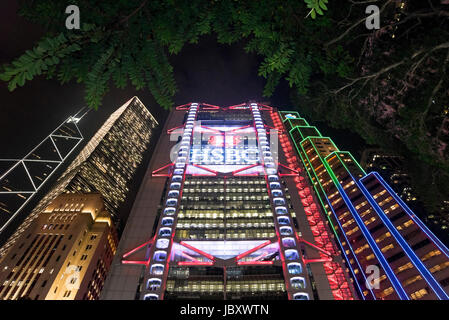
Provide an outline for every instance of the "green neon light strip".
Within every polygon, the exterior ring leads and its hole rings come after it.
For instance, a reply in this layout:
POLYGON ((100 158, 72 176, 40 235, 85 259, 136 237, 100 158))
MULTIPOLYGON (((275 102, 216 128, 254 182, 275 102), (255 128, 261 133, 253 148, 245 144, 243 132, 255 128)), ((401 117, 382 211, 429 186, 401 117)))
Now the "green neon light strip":
MULTIPOLYGON (((327 211, 324 205, 322 197, 321 192, 322 192, 325 196, 324 190, 319 191, 316 186, 316 183, 313 183, 313 178, 310 172, 310 169, 307 169, 308 167, 306 167, 304 157, 302 153, 303 152, 299 152, 300 157, 303 163, 312 185, 324 210, 326 211, 326 217, 327 215, 327 211)), ((311 167, 310 163, 306 157, 308 163, 309 163, 309 168, 311 168, 311 167)), ((317 182, 319 183, 318 179, 317 182)), ((313 169, 312 170, 313 172, 313 169)), ((316 178, 316 175, 315 176, 316 178)))
MULTIPOLYGON (((308 171, 311 169, 307 169, 306 163, 304 158, 302 154, 299 150, 298 146, 295 140, 291 134, 291 131, 295 129, 296 127, 289 131, 291 139, 293 142, 297 151, 297 153, 300 157, 309 178, 314 189, 318 199, 322 207, 325 214, 326 218, 330 224, 332 230, 334 234, 338 237, 337 232, 334 227, 334 225, 323 202, 322 196, 317 188, 315 183, 313 183, 313 179, 310 172, 308 171)), ((325 196, 325 193, 322 187, 321 188, 322 192, 325 196)), ((309 161, 309 167, 313 169, 309 161)), ((279 111, 279 113, 282 112, 287 113, 284 111, 279 111)), ((304 156, 306 156, 306 154, 304 151, 304 156)), ((319 184, 319 180, 317 179, 317 180, 319 184)), ((308 162, 308 157, 307 160, 308 162)))
MULTIPOLYGON (((336 145, 330 137, 326 137, 322 136, 321 132, 314 126, 310 126, 306 120, 306 119, 302 118, 298 112, 294 111, 291 112, 287 111, 278 111, 279 115, 284 114, 296 114, 299 118, 303 120, 309 125, 305 126, 298 126, 292 127, 292 128, 289 132, 289 134, 292 139, 295 143, 296 146, 296 140, 295 142, 291 133, 294 129, 298 128, 305 127, 315 128, 318 132, 321 135, 317 138, 325 138, 329 139, 332 144, 337 150, 332 152, 331 154, 326 157, 326 158, 330 156, 332 154, 336 152, 343 153, 349 155, 350 157, 363 173, 366 174, 364 170, 360 165, 355 159, 350 152, 346 151, 340 151, 336 145)), ((302 144, 303 143, 305 139, 302 134, 300 130, 301 129, 298 129, 303 139, 300 143, 302 144)), ((315 138, 318 136, 311 136, 307 138, 315 138)), ((282 122, 284 122, 290 119, 286 119, 282 122)), ((313 145, 313 141, 310 140, 310 141, 313 145)))
POLYGON ((298 118, 296 119, 285 119, 285 121, 283 121, 285 127, 287 128, 287 127, 292 129, 296 127, 306 127, 310 126, 306 120, 302 118, 298 118), (297 121, 303 122, 300 124, 296 124, 293 122, 299 122, 297 121))
MULTIPOLYGON (((327 195, 317 175, 303 146, 304 141, 309 140, 309 141, 331 179, 335 183, 333 177, 336 178, 335 174, 328 164, 327 160, 334 155, 336 155, 347 171, 350 172, 338 153, 348 155, 352 161, 356 164, 363 174, 367 174, 360 165, 354 158, 350 152, 346 151, 340 151, 334 142, 330 137, 323 137, 318 129, 314 126, 307 125, 309 126, 294 126, 289 132, 290 137, 294 144, 297 152, 301 159, 320 203, 335 235, 338 236, 324 203, 327 203, 327 195), (336 150, 331 153, 323 159, 323 158, 318 151, 313 140, 314 138, 323 139, 328 139, 336 150), (314 128, 321 136, 309 136, 305 138, 301 131, 301 128, 314 128), (303 140, 299 141, 299 146, 293 135, 293 130, 298 130, 303 140), (317 183, 314 183, 313 176, 315 177, 317 183), (306 166, 308 162, 309 166, 306 166), (319 183, 319 189, 317 186, 319 183), (326 202, 322 199, 326 199, 326 202)), ((308 125, 308 122, 300 116, 298 112, 278 111, 278 112, 282 119, 281 114, 293 114, 297 115, 299 119, 303 119, 308 125)), ((283 122, 290 120, 286 118, 283 122)))
MULTIPOLYGON (((322 135, 320 131, 314 126, 294 126, 289 132, 289 133, 292 137, 292 131, 296 129, 300 134, 303 140, 308 137, 304 137, 304 136, 301 131, 300 128, 310 128, 315 129, 318 134, 321 135, 318 137, 322 137, 322 135)), ((314 136, 312 137, 316 137, 318 136, 314 136)), ((293 140, 293 137, 292 138, 293 140)))
MULTIPOLYGON (((313 186, 316 192, 316 194, 323 209, 325 213, 325 215, 327 219, 330 224, 332 230, 337 238, 339 238, 336 230, 330 216, 328 215, 328 211, 324 204, 323 198, 323 194, 326 198, 326 194, 323 187, 320 182, 306 153, 301 143, 300 147, 309 165, 309 167, 307 167, 306 162, 303 158, 303 156, 301 153, 295 140, 292 137, 292 139, 304 165, 309 176, 311 183, 313 186), (318 191, 316 185, 313 181, 310 171, 312 171, 312 172, 316 179, 316 181, 320 186, 320 187, 322 194, 318 191), (309 168, 311 169, 306 169, 309 168)), ((321 161, 324 162, 318 152, 317 154, 320 158, 321 161)), ((313 144, 311 140, 312 145, 313 147, 313 144)), ((302 140, 305 141, 306 139, 302 140)))
MULTIPOLYGON (((283 118, 282 115, 283 114, 294 114, 299 118, 301 118, 300 114, 298 112, 294 111, 288 112, 290 111, 278 111, 278 113, 281 119, 283 118)), ((281 121, 284 122, 288 119, 286 118, 281 121)), ((306 121, 307 124, 307 121, 305 119, 303 120, 306 121)))
MULTIPOLYGON (((323 195, 319 192, 315 183, 313 183, 313 179, 310 172, 306 164, 306 160, 303 158, 306 157, 306 153, 304 151, 304 156, 302 154, 298 147, 298 146, 294 138, 291 134, 291 132, 294 128, 289 132, 289 133, 297 151, 297 153, 300 157, 304 167, 306 170, 308 176, 314 189, 318 199, 322 207, 326 217, 330 225, 333 232, 338 239, 338 237, 337 232, 331 219, 325 206, 324 207, 323 198, 322 200, 323 195)), ((313 168, 310 163, 309 161, 309 168, 313 168)), ((324 191, 321 186, 321 189, 324 195, 325 195, 324 191)), ((317 180, 319 184, 319 180, 317 179, 317 180)), ((307 160, 308 162, 308 157, 307 160)))

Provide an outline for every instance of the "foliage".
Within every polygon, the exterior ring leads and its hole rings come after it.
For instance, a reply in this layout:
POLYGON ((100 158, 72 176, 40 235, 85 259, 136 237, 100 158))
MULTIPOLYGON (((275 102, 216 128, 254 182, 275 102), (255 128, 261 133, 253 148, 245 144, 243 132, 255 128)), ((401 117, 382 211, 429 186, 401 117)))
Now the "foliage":
MULTIPOLYGON (((272 94, 281 78, 286 78, 290 86, 305 94, 314 69, 325 69, 332 58, 315 45, 317 26, 305 17, 309 15, 318 22, 327 18, 316 19, 316 15, 323 15, 328 0, 306 0, 302 2, 290 0, 237 1, 233 0, 216 1, 194 0, 190 2, 134 0, 109 1, 89 0, 65 1, 42 0, 38 1, 22 1, 20 12, 24 17, 45 27, 48 34, 36 46, 3 68, 0 79, 8 82, 10 91, 37 76, 45 75, 49 78, 56 77, 62 84, 72 80, 85 84, 87 105, 97 109, 111 84, 123 89, 129 82, 138 90, 148 88, 160 105, 170 109, 176 89, 172 68, 169 62, 169 54, 178 54, 186 43, 197 43, 201 36, 214 33, 220 43, 231 44, 243 38, 247 40, 246 51, 261 54, 264 58, 258 73, 268 80, 263 94, 268 96, 272 94), (78 5, 81 12, 81 30, 65 30, 65 7, 70 4, 78 5)), ((321 27, 329 28, 330 24, 321 22, 321 27)), ((326 72, 333 73, 332 69, 328 67, 326 72)), ((347 65, 337 71, 347 70, 347 65)))
POLYGON ((294 103, 301 113, 315 119, 326 120, 331 126, 356 131, 370 144, 402 151, 405 155, 429 166, 432 179, 428 191, 447 198, 447 187, 438 182, 449 178, 449 112, 448 69, 449 59, 448 26, 449 14, 447 6, 437 1, 401 1, 406 5, 402 9, 395 0, 375 1, 350 0, 342 1, 312 0, 190 0, 120 0, 112 1, 90 0, 50 0, 30 1, 22 0, 20 14, 26 18, 45 27, 48 34, 34 47, 1 69, 0 78, 13 90, 38 76, 54 77, 63 83, 73 80, 85 84, 87 105, 97 109, 111 84, 121 89, 130 84, 139 90, 148 89, 163 108, 170 108, 177 89, 169 56, 180 52, 185 44, 198 42, 203 35, 213 34, 219 43, 230 44, 244 40, 246 50, 262 57, 258 72, 266 80, 264 96, 272 95, 281 79, 285 79, 291 88, 294 103), (381 30, 368 31, 364 26, 365 8, 368 3, 381 6, 381 30), (65 7, 70 4, 79 5, 81 12, 81 30, 66 30, 65 25, 65 7))
POLYGON ((316 16, 317 12, 319 15, 324 15, 323 11, 328 9, 327 8, 326 4, 328 3, 328 0, 305 0, 307 7, 311 9, 308 15, 310 14, 313 19, 316 19, 316 16))
POLYGON ((331 17, 338 22, 340 35, 325 43, 326 49, 333 48, 335 57, 320 63, 324 76, 309 81, 309 91, 306 95, 294 91, 294 100, 296 105, 301 107, 301 112, 316 120, 324 120, 332 126, 352 130, 364 138, 368 144, 380 146, 384 149, 389 149, 406 157, 414 185, 426 199, 427 209, 434 210, 441 206, 442 199, 448 199, 449 187, 447 182, 449 177, 449 101, 448 81, 449 53, 448 31, 449 27, 449 16, 448 7, 437 3, 404 1, 405 5, 402 9, 393 1, 384 1, 381 10, 382 24, 379 30, 367 32, 364 23, 360 19, 366 4, 358 4, 354 1, 350 10, 333 11, 331 17), (326 72, 333 68, 339 70, 338 77, 329 77, 326 72), (343 59, 347 62, 339 66, 337 62, 343 59))

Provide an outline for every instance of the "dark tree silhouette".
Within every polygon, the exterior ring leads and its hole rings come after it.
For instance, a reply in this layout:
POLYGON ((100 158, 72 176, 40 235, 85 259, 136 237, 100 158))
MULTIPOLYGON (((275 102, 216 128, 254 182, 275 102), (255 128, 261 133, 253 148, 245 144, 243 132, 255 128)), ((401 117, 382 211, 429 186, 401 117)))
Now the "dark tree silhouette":
POLYGON ((36 45, 10 64, 3 66, 0 79, 7 82, 11 91, 40 75, 58 79, 62 83, 74 80, 85 84, 87 104, 96 109, 111 85, 122 88, 129 82, 137 89, 147 88, 163 108, 170 108, 177 89, 169 56, 180 52, 186 43, 197 43, 203 35, 213 34, 220 43, 231 44, 245 40, 247 51, 256 53, 263 58, 258 73, 267 80, 263 94, 269 98, 282 78, 291 86, 292 100, 302 114, 316 120, 326 120, 331 126, 355 131, 369 143, 396 150, 409 158, 412 170, 428 172, 415 181, 418 187, 432 199, 448 197, 449 165, 449 93, 448 89, 449 35, 449 5, 447 0, 425 0, 419 1, 397 0, 333 0, 248 0, 244 1, 228 0, 138 0, 116 1, 86 0, 22 1, 20 12, 24 17, 45 27, 48 33, 36 45), (69 30, 65 29, 66 5, 78 5, 81 11, 81 30, 69 30), (380 7, 381 29, 367 31, 365 9, 370 3, 380 7))

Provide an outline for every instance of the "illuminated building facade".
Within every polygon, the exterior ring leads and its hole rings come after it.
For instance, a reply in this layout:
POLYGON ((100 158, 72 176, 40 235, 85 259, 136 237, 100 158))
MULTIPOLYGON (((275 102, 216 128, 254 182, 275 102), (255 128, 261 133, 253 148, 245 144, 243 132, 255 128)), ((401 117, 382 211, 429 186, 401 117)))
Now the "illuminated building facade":
POLYGON ((288 135, 275 108, 255 103, 242 104, 225 108, 202 103, 192 103, 177 107, 170 114, 152 158, 120 241, 115 259, 100 299, 137 299, 150 300, 173 299, 287 299, 298 300, 321 299, 352 299, 357 298, 344 262, 324 215, 319 212, 318 199, 311 194, 298 160, 287 146, 288 135))
POLYGON ((366 173, 349 152, 339 150, 330 138, 322 136, 315 126, 310 126, 297 112, 280 112, 281 119, 285 126, 308 174, 309 178, 339 242, 347 261, 361 299, 449 299, 449 250, 418 218, 377 172, 366 173), (369 276, 375 268, 379 271, 378 286, 371 286, 369 276))
POLYGON ((115 252, 118 240, 110 215, 106 210, 101 194, 95 193, 89 194, 63 194, 57 197, 32 223, 19 238, 10 251, 0 260, 0 299, 7 300, 25 299, 40 300, 61 300, 98 299, 115 252))
POLYGON ((447 231, 449 228, 449 201, 442 199, 438 209, 433 211, 427 212, 416 191, 412 186, 411 177, 404 169, 404 158, 401 156, 388 154, 375 149, 369 149, 363 153, 360 163, 362 167, 369 171, 376 171, 386 180, 393 189, 410 208, 432 229, 439 235, 441 240, 448 239, 447 231))
POLYGON ((47 193, 7 242, 0 250, 0 255, 3 256, 35 218, 60 194, 65 192, 76 193, 83 193, 98 192, 103 196, 106 209, 111 215, 116 224, 118 217, 118 210, 127 197, 131 183, 138 165, 140 164, 152 138, 154 130, 159 124, 137 97, 133 97, 114 112, 110 116, 55 183, 51 190, 47 193))

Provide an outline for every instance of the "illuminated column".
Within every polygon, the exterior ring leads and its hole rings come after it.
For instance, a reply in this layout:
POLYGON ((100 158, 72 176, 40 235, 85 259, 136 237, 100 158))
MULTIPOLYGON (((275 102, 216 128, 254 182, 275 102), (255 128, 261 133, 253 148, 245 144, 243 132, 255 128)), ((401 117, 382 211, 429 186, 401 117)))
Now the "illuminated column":
POLYGON ((149 275, 145 277, 144 286, 152 291, 144 295, 144 300, 158 300, 163 299, 164 292, 169 269, 170 255, 173 243, 173 239, 175 234, 175 228, 177 220, 177 212, 184 184, 187 161, 193 139, 192 134, 198 108, 198 103, 191 103, 182 135, 180 146, 177 156, 173 164, 173 174, 170 181, 165 204, 162 214, 149 254, 148 267, 149 275))
MULTIPOLYGON (((306 278, 297 274, 304 274, 305 270, 302 260, 299 244, 296 237, 295 230, 291 215, 289 212, 286 200, 284 196, 285 191, 280 181, 276 164, 272 156, 271 147, 267 139, 266 129, 262 120, 258 105, 255 103, 251 103, 251 110, 254 120, 254 124, 256 128, 256 133, 259 144, 259 151, 264 169, 264 174, 267 184, 274 215, 274 220, 279 246, 279 251, 282 264, 284 277, 289 299, 300 300, 309 298, 308 294, 304 291, 306 284, 306 278)), ((270 140, 277 139, 277 135, 273 139, 274 129, 270 135, 270 140)))

